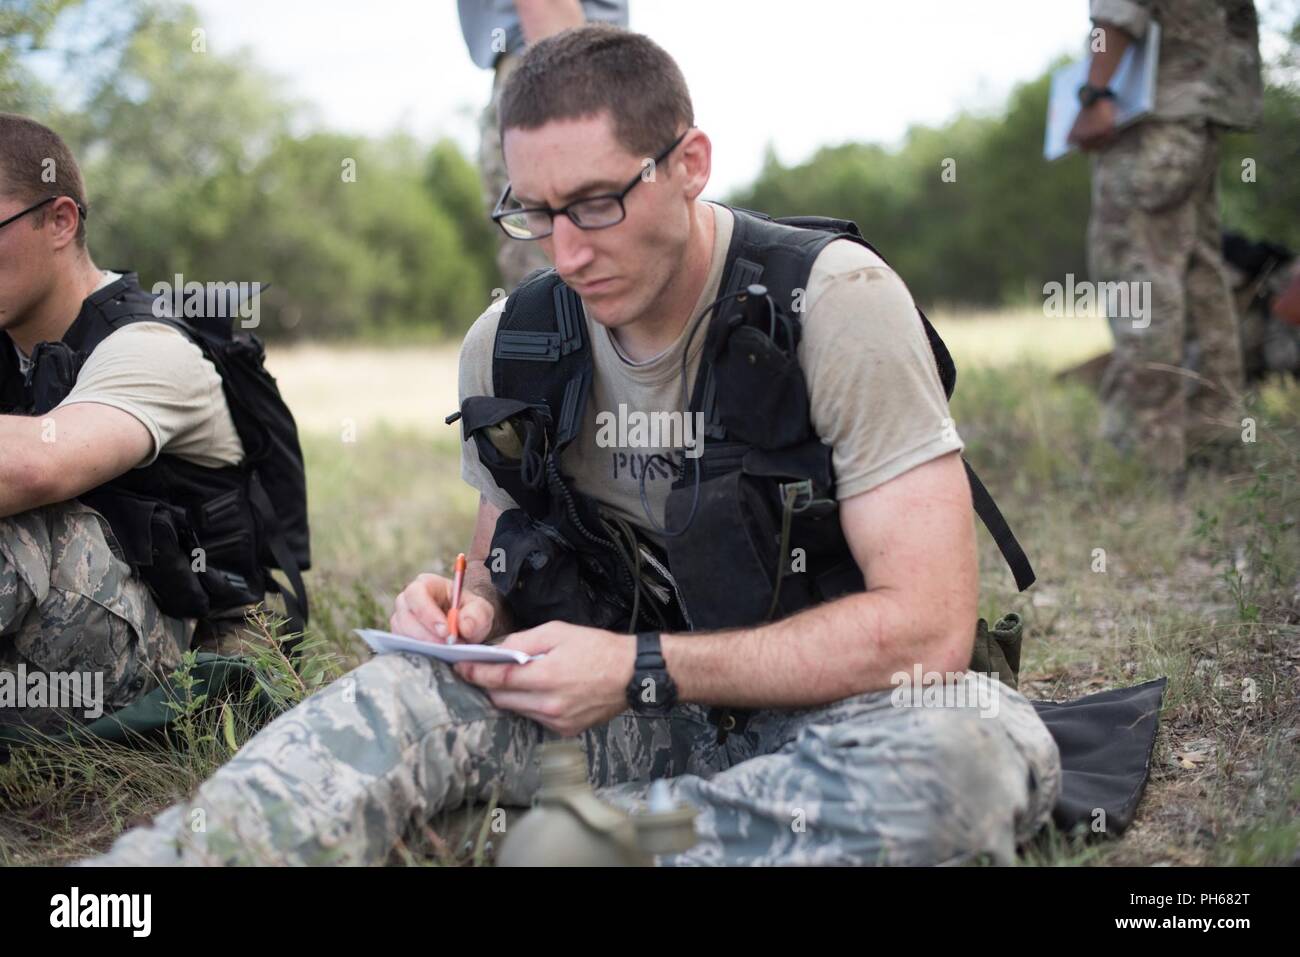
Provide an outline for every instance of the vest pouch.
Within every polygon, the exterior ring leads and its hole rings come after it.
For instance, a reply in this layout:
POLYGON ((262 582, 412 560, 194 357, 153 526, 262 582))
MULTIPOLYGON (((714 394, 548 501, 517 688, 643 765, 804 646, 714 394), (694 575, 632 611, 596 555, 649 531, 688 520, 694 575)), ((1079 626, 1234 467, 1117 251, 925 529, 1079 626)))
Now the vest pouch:
POLYGON ((815 436, 799 445, 779 450, 750 449, 744 455, 740 466, 747 475, 763 478, 774 491, 771 513, 779 533, 782 489, 795 494, 795 511, 792 518, 788 560, 781 584, 781 610, 787 613, 849 593, 865 590, 864 578, 845 541, 840 521, 839 504, 834 495, 833 449, 815 436), (802 561, 795 564, 795 548, 802 561))
POLYGON ((757 448, 774 449, 794 445, 805 440, 809 432, 809 401, 806 383, 796 353, 787 353, 762 331, 754 327, 741 325, 731 332, 713 362, 717 383, 716 406, 719 418, 729 436, 757 448))
POLYGON ((162 502, 154 502, 148 525, 150 531, 152 562, 139 568, 140 577, 149 585, 160 610, 170 616, 181 618, 205 617, 210 611, 210 599, 192 565, 200 556, 194 552, 199 547, 191 532, 183 510, 162 502))
POLYGON ((58 406, 70 393, 75 383, 79 369, 76 353, 64 342, 42 342, 37 345, 31 355, 32 368, 30 401, 34 415, 42 415, 58 406))
POLYGON ((198 574, 191 569, 192 550, 198 548, 183 509, 157 499, 118 490, 110 495, 101 487, 79 497, 81 502, 99 512, 107 521, 121 550, 123 559, 150 589, 160 610, 169 616, 181 618, 197 618, 207 615, 211 606, 198 574))
POLYGON ((522 508, 503 510, 497 524, 486 563, 495 587, 509 607, 516 627, 531 627, 548 621, 559 620, 587 626, 617 630, 620 622, 626 623, 629 610, 602 580, 597 563, 568 545, 554 529, 531 518, 522 508))
MULTIPOLYGON (((698 506, 689 528, 681 535, 666 538, 669 563, 694 627, 701 630, 757 624, 765 621, 772 597, 778 552, 780 528, 775 522, 760 481, 737 470, 700 482, 698 506)), ((692 481, 670 491, 664 515, 669 529, 682 528, 690 511, 693 493, 692 481)))
POLYGON ((1020 656, 1023 637, 1023 621, 1017 613, 1008 613, 997 620, 991 630, 984 618, 977 619, 976 634, 969 670, 988 673, 1014 689, 1018 689, 1018 676, 1020 668, 1020 656))
POLYGON ((487 396, 470 396, 461 405, 462 436, 467 440, 472 438, 480 461, 489 470, 497 484, 521 506, 535 505, 545 509, 545 487, 544 464, 551 422, 550 413, 544 405, 531 404, 520 400, 487 396))
POLYGON ((252 535, 245 529, 217 539, 203 538, 196 547, 202 549, 202 562, 196 557, 189 566, 199 577, 203 590, 208 594, 211 610, 216 611, 257 603, 265 596, 265 586, 261 578, 251 581, 237 569, 254 569, 259 567, 255 561, 256 549, 252 535))
POLYGON ((535 451, 539 457, 545 454, 547 429, 550 423, 550 414, 545 406, 530 404, 519 400, 486 396, 471 396, 462 403, 462 428, 465 439, 473 438, 482 461, 489 467, 518 468, 528 452, 535 451))
POLYGON ((190 565, 208 595, 212 612, 257 603, 266 592, 265 574, 258 556, 258 546, 253 530, 258 524, 248 497, 242 486, 214 492, 199 504, 191 506, 189 528, 195 539, 190 565))
POLYGON ((108 522, 121 549, 123 559, 149 588, 159 609, 166 615, 181 618, 199 618, 210 611, 209 599, 201 584, 199 577, 191 568, 191 550, 196 546, 183 510, 160 500, 118 490, 109 495, 102 487, 80 497, 80 501, 98 511, 108 522))

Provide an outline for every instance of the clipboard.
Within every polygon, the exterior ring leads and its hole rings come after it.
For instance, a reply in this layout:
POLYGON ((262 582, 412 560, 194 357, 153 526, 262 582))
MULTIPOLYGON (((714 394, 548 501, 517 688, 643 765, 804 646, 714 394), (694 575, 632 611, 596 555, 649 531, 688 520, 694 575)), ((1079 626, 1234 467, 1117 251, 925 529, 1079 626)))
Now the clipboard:
MULTIPOLYGON (((1108 86, 1115 91, 1116 129, 1123 128, 1147 116, 1154 110, 1160 46, 1160 26, 1152 20, 1142 41, 1133 43, 1125 51, 1108 86)), ((1052 74, 1044 142, 1044 158, 1051 162, 1079 148, 1066 140, 1081 109, 1078 99, 1078 90, 1087 81, 1091 57, 1086 57, 1062 66, 1052 74)))

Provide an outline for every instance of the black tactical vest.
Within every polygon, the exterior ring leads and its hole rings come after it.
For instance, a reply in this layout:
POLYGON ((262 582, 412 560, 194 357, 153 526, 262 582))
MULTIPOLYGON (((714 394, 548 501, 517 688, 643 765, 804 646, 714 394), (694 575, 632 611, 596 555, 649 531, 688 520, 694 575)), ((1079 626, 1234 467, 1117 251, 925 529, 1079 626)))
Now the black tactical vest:
POLYGON ((198 345, 221 376, 228 404, 246 453, 240 466, 202 467, 162 453, 147 467, 134 469, 79 496, 79 500, 103 514, 133 571, 148 585, 163 613, 182 618, 202 618, 261 601, 267 590, 283 591, 294 630, 306 623, 307 601, 299 571, 310 566, 302 461, 292 420, 262 364, 262 346, 253 336, 233 336, 229 318, 184 320, 154 315, 154 297, 140 288, 136 275, 129 273, 90 295, 60 342, 40 342, 32 352, 30 370, 22 375, 12 341, 0 332, 0 413, 42 416, 68 396, 85 362, 97 346, 112 333, 134 322, 166 322, 198 345), (281 568, 291 580, 287 590, 270 576, 269 568, 281 568))
MULTIPOLYGON (((666 550, 603 519, 595 501, 575 491, 558 458, 579 431, 594 369, 580 298, 550 269, 532 274, 508 298, 497 329, 493 359, 494 396, 468 396, 456 414, 486 468, 520 507, 501 514, 486 565, 519 627, 556 619, 616 630, 725 628, 757 624, 866 587, 840 527, 830 446, 823 444, 811 426, 806 383, 796 355, 801 332, 798 302, 818 254, 835 239, 847 239, 871 248, 853 222, 812 217, 774 221, 761 214, 734 208, 735 224, 723 271, 720 298, 711 314, 689 411, 704 413, 703 455, 683 459, 665 508, 666 550)), ((1035 580, 1027 558, 987 491, 967 463, 975 508, 997 542, 1022 591, 1035 580)), ((918 309, 946 395, 952 396, 955 366, 938 333, 918 309)))

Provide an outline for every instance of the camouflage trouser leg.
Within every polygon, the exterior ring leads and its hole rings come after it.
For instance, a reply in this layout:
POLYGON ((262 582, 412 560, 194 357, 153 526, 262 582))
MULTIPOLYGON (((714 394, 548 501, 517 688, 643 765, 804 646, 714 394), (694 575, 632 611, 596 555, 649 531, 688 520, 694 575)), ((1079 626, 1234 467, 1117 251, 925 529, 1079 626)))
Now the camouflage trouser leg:
POLYGON ((24 708, 0 696, 0 727, 20 725, 51 734, 96 719, 98 710, 111 714, 157 686, 157 677, 178 667, 183 643, 187 646, 192 625, 161 614, 146 587, 113 552, 114 542, 106 521, 95 511, 76 502, 64 502, 0 519, 0 688, 24 678, 31 691, 40 686, 51 692, 41 706, 35 706, 29 693, 24 708), (93 707, 49 700, 60 686, 63 690, 101 688, 93 707))
MULTIPOLYGON (((981 718, 973 709, 894 709, 887 692, 850 698, 825 708, 765 713, 721 746, 702 706, 681 705, 667 718, 649 719, 626 713, 582 735, 592 782, 606 800, 630 808, 656 777, 671 776, 675 794, 699 808, 700 845, 659 863, 929 863, 959 860, 981 851, 1009 861, 1013 847, 1046 820, 1059 787, 1059 765, 1055 743, 1022 696, 1003 688, 998 717, 981 718)), ((539 784, 538 745, 556 736, 534 722, 494 708, 482 691, 456 677, 449 667, 413 656, 380 655, 272 723, 201 787, 193 798, 162 813, 151 826, 124 834, 98 864, 235 863, 379 863, 410 825, 472 800, 526 807, 539 784)))
POLYGON ((415 655, 379 655, 298 705, 258 733, 187 800, 158 815, 153 824, 124 834, 95 864, 382 864, 410 824, 473 801, 487 802, 498 787, 497 801, 504 806, 527 806, 540 783, 536 749, 547 733, 541 725, 493 707, 482 690, 460 679, 449 667, 415 655))
POLYGON ((1149 292, 1144 317, 1130 306, 1129 315, 1107 315, 1116 346, 1100 387, 1103 408, 1102 433, 1117 447, 1141 455, 1162 473, 1173 474, 1184 468, 1188 428, 1201 425, 1204 415, 1229 420, 1242 384, 1241 354, 1235 312, 1228 291, 1219 250, 1216 180, 1219 149, 1215 129, 1204 124, 1148 121, 1122 132, 1114 144, 1094 158, 1088 245, 1090 277, 1099 284, 1120 283, 1127 293, 1136 284, 1149 292), (1198 420, 1189 423, 1189 411, 1196 411, 1198 420))
MULTIPOLYGON (((983 674, 965 673, 966 701, 992 703, 991 707, 897 707, 889 691, 861 694, 821 708, 764 711, 755 714, 742 734, 732 734, 722 746, 702 710, 689 705, 670 737, 676 747, 654 751, 655 774, 679 774, 669 781, 672 796, 699 809, 695 825, 701 840, 688 852, 658 859, 660 865, 924 865, 962 862, 982 854, 1001 864, 1013 863, 1015 848, 1047 823, 1060 790, 1059 750, 1047 729, 1024 696, 983 674), (708 766, 715 773, 699 774, 691 766, 708 766)), ((603 769, 597 766, 597 785, 628 777, 627 766, 646 762, 636 751, 626 754, 620 742, 645 737, 621 732, 614 722, 603 752, 618 755, 603 769)), ((646 783, 628 783, 602 788, 601 798, 630 810, 647 796, 646 783)))
MULTIPOLYGON (((479 162, 488 213, 495 208, 508 180, 498 123, 498 104, 502 87, 509 74, 519 62, 516 55, 505 55, 498 62, 490 102, 480 115, 480 137, 479 162)), ((494 226, 499 240, 497 259, 505 290, 509 293, 530 271, 551 266, 538 242, 512 240, 494 226)))
MULTIPOLYGON (((1192 249, 1186 282, 1188 339, 1197 352, 1200 377, 1190 381, 1186 427, 1189 453, 1200 447, 1240 447, 1244 407, 1240 399, 1245 383, 1240 321, 1222 254, 1222 234, 1217 176, 1212 176, 1206 189, 1199 191, 1196 219, 1197 235, 1192 249)), ((1216 139, 1213 152, 1217 167, 1218 151, 1216 139)))

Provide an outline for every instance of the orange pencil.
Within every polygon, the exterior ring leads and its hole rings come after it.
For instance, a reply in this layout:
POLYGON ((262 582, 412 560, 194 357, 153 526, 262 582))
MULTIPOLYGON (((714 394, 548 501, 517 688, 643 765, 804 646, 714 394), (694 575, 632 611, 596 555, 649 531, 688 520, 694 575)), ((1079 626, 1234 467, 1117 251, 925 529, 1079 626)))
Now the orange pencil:
POLYGON ((457 642, 459 637, 457 618, 464 578, 467 567, 467 561, 464 553, 459 553, 455 562, 451 606, 447 614, 448 632, 448 644, 453 644, 457 642))

